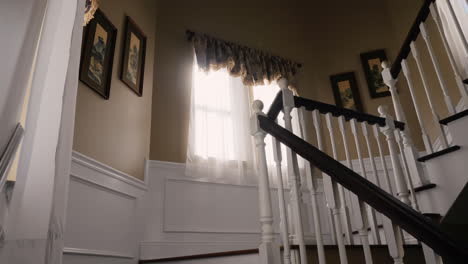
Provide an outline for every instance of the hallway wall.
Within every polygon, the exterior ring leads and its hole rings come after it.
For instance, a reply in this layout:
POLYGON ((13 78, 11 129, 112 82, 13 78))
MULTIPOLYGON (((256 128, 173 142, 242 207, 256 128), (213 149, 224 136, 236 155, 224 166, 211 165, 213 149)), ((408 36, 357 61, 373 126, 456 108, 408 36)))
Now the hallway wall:
POLYGON ((150 0, 127 1, 123 0, 100 0, 99 5, 103 12, 118 30, 114 58, 110 96, 110 100, 105 100, 83 83, 79 83, 77 102, 74 142, 74 150, 78 151, 137 178, 143 179, 145 159, 148 159, 150 139, 153 80, 154 50, 156 23, 156 1, 150 0), (126 14, 132 18, 147 36, 147 42, 144 79, 143 97, 139 97, 119 79, 123 44, 125 18, 126 14))

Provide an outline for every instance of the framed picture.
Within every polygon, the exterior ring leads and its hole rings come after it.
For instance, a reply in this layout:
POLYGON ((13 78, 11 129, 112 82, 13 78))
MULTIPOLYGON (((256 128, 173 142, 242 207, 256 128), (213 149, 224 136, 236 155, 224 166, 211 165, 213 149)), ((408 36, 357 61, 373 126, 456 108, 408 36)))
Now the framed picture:
POLYGON ((343 73, 335 75, 330 76, 331 83, 335 100, 337 106, 356 111, 363 112, 363 110, 360 98, 356 80, 354 72, 346 72, 348 73, 343 73))
POLYGON ((371 98, 376 98, 388 96, 392 96, 388 88, 384 83, 381 73, 383 69, 381 65, 383 61, 387 60, 387 58, 384 50, 382 48, 381 50, 377 50, 361 54, 361 60, 370 93, 371 98))
POLYGON ((123 52, 121 67, 121 73, 120 77, 123 82, 134 91, 137 95, 141 97, 143 93, 143 85, 145 61, 146 49, 146 37, 145 35, 131 18, 127 16, 126 19, 126 26, 124 39, 123 52))
POLYGON ((114 53, 117 31, 113 24, 107 19, 100 9, 97 9, 94 15, 94 17, 84 29, 84 36, 83 40, 79 79, 84 83, 100 95, 106 99, 109 99, 113 64, 114 53))

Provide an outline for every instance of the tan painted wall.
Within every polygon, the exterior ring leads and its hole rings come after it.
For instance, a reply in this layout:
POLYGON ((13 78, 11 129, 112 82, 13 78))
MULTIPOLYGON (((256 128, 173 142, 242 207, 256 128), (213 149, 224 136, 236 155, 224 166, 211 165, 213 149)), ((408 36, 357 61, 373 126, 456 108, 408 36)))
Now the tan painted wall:
POLYGON ((100 7, 118 30, 113 69, 112 84, 109 100, 105 100, 80 81, 78 92, 74 142, 74 150, 91 157, 101 162, 143 180, 144 172, 144 162, 149 156, 151 120, 151 112, 153 81, 154 55, 156 20, 156 0, 138 0, 134 1, 120 0, 100 0, 100 7), (146 62, 143 97, 139 97, 132 91, 119 79, 125 19, 126 14, 132 17, 148 37, 147 41, 146 62))
POLYGON ((156 59, 151 148, 151 159, 178 162, 185 162, 189 113, 189 101, 191 81, 192 52, 190 44, 185 41, 184 31, 188 29, 208 33, 214 36, 271 52, 295 60, 304 64, 298 77, 298 85, 302 96, 330 103, 334 103, 329 80, 329 75, 346 71, 355 71, 362 97, 365 111, 376 114, 376 107, 381 104, 391 104, 390 98, 370 99, 360 60, 359 54, 373 49, 386 48, 390 60, 395 57, 398 49, 389 18, 384 4, 378 1, 367 0, 351 1, 291 1, 287 2, 275 1, 252 1, 242 0, 233 2, 209 0, 191 1, 175 0, 171 1, 160 1, 158 7, 158 35, 156 41, 156 59))

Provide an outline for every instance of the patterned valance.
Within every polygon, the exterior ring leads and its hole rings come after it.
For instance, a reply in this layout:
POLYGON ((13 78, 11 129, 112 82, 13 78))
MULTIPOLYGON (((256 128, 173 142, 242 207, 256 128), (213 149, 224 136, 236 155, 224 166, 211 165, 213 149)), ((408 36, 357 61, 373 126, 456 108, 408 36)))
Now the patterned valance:
POLYGON ((223 68, 227 68, 231 75, 237 77, 241 77, 243 81, 244 85, 250 86, 261 85, 278 80, 283 77, 289 80, 290 85, 294 88, 294 77, 298 70, 299 64, 290 60, 261 51, 222 40, 203 34, 190 32, 189 39, 193 44, 199 68, 205 71, 216 70, 223 68))

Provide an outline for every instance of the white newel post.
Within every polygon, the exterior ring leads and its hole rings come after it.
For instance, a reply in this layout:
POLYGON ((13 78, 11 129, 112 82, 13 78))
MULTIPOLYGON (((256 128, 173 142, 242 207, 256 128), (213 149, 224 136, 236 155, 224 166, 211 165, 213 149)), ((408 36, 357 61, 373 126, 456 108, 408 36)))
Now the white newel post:
MULTIPOLYGON (((287 148, 287 160, 288 176, 291 196, 290 200, 292 207, 293 214, 292 215, 294 227, 294 240, 296 240, 299 246, 301 264, 307 264, 307 255, 304 237, 302 214, 300 204, 302 200, 302 196, 300 192, 300 177, 297 156, 290 148, 287 148)), ((288 131, 293 132, 292 125, 292 117, 291 113, 295 105, 293 92, 288 87, 288 82, 284 77, 277 82, 282 91, 283 101, 283 115, 285 127, 288 131)))
POLYGON ((430 12, 439 32, 446 52, 448 56, 449 60, 454 76, 456 82, 462 98, 462 106, 461 110, 468 109, 468 93, 463 82, 460 72, 455 63, 455 60, 452 52, 450 48, 442 25, 441 26, 440 17, 438 11, 433 2, 430 6, 430 12))
POLYGON ((263 264, 279 264, 281 263, 279 246, 275 242, 274 236, 275 237, 273 225, 273 216, 268 171, 265 148, 266 145, 264 140, 266 136, 266 134, 260 127, 258 120, 258 115, 266 116, 263 112, 263 103, 257 99, 252 106, 254 113, 251 118, 251 135, 254 137, 257 161, 258 180, 259 202, 259 210, 261 229, 261 243, 259 247, 260 263, 263 264))
MULTIPOLYGON (((400 132, 403 139, 405 155, 407 160, 408 168, 415 184, 415 185, 420 186, 426 185, 430 183, 429 179, 426 176, 421 165, 418 161, 419 153, 413 142, 411 138, 411 132, 407 125, 405 130, 400 132)), ((388 63, 385 60, 382 64, 383 69, 382 74, 383 79, 385 84, 388 86, 391 93, 392 99, 393 104, 397 120, 406 124, 407 120, 402 107, 399 95, 397 90, 396 85, 397 80, 394 79, 390 71, 388 63)))
MULTIPOLYGON (((408 188, 407 188, 405 179, 403 177, 403 172, 397 150, 395 136, 395 126, 394 121, 388 113, 388 108, 385 106, 380 106, 378 110, 382 117, 386 119, 386 126, 379 129, 386 137, 391 158, 396 185, 396 192, 401 201, 409 205, 410 205, 408 188)), ((402 232, 400 228, 392 223, 390 219, 386 217, 383 217, 383 225, 389 251, 393 259, 395 264, 403 264, 404 250, 404 241, 402 232)), ((390 182, 386 179, 381 186, 386 192, 392 193, 390 182)), ((377 140, 378 136, 376 136, 377 140)))
POLYGON ((434 52, 431 41, 430 36, 427 30, 424 22, 421 22, 419 27, 420 29, 421 34, 425 42, 432 62, 442 91, 443 93, 445 102, 448 110, 451 115, 455 114, 457 112, 456 111, 451 98, 448 92, 447 86, 445 80, 442 75, 439 62, 434 52))
MULTIPOLYGON (((316 176, 312 171, 312 165, 306 160, 305 168, 305 172, 306 176, 305 181, 310 194, 311 204, 314 224, 314 228, 318 254, 319 264, 325 264, 326 262, 322 233, 320 215, 318 204, 318 186, 316 176)), ((305 110, 303 106, 299 110, 299 115, 300 119, 302 136, 304 140, 308 141, 309 134, 307 132, 305 118, 305 110)))
POLYGON ((398 147, 395 136, 395 124, 393 119, 388 112, 388 106, 379 106, 378 110, 382 118, 386 118, 386 126, 380 129, 381 131, 386 137, 387 142, 390 154, 392 165, 396 186, 396 194, 399 199, 406 204, 411 206, 409 198, 409 190, 406 181, 404 177, 403 170, 399 157, 398 151, 398 147))

